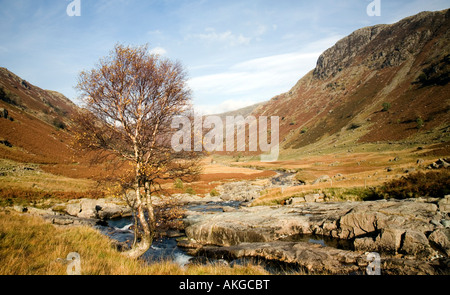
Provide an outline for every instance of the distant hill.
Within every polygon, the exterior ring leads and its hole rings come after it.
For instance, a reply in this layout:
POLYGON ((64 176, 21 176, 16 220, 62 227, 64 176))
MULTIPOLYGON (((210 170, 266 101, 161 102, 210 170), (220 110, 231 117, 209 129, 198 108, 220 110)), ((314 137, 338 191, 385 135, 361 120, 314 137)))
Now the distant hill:
POLYGON ((323 146, 337 146, 347 143, 390 141, 425 141, 429 143, 439 143, 448 142, 450 133, 450 87, 448 83, 450 79, 450 10, 434 12, 423 12, 390 25, 378 25, 360 29, 339 41, 320 56, 317 62, 317 66, 306 75, 288 92, 277 96, 253 111, 253 115, 280 116, 280 137, 283 149, 296 149, 321 142, 323 146))
MULTIPOLYGON (((278 95, 269 101, 218 115, 223 117, 241 115, 245 117, 249 115, 280 116, 280 138, 282 150, 297 150, 308 146, 317 147, 337 147, 359 143, 387 142, 396 141, 441 145, 448 153, 450 136, 450 10, 434 12, 423 12, 390 25, 378 25, 360 29, 339 41, 319 57, 316 67, 298 81, 289 92, 278 95)), ((73 177, 89 177, 102 174, 100 166, 90 167, 86 158, 76 154, 72 147, 73 138, 69 130, 72 123, 70 116, 78 111, 78 107, 60 93, 44 90, 26 81, 4 68, 0 68, 0 157, 17 161, 44 164, 47 171, 73 177)))
POLYGON ((44 90, 26 81, 4 68, 0 68, 0 158, 26 163, 37 163, 44 170, 51 173, 78 178, 101 178, 105 173, 104 167, 99 165, 91 166, 88 155, 77 153, 73 148, 73 136, 70 131, 72 124, 71 115, 77 112, 79 108, 62 94, 54 91, 44 90))
POLYGON ((243 116, 244 118, 256 111, 259 107, 265 104, 267 102, 263 102, 259 103, 242 108, 235 110, 223 113, 217 114, 215 115, 225 119, 228 116, 234 116, 232 117, 239 116, 243 116))

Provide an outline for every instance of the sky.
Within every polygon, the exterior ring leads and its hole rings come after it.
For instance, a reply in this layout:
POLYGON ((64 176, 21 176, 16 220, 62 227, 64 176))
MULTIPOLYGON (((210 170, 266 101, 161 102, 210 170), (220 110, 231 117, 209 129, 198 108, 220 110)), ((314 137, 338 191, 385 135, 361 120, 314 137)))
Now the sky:
POLYGON ((289 91, 301 77, 313 69, 320 54, 339 40, 360 28, 377 24, 389 24, 420 12, 442 10, 450 7, 449 0, 258 0, 79 0, 79 17, 72 0, 0 0, 0 67, 5 67, 20 77, 41 88, 60 92, 77 104, 81 104, 78 93, 75 89, 79 73, 95 67, 101 57, 107 56, 117 43, 134 46, 148 44, 151 52, 182 63, 188 73, 188 85, 191 89, 194 108, 201 114, 215 114, 233 110, 267 100, 279 94, 289 91), (367 12, 368 5, 379 8, 379 16, 367 12), (66 10, 72 6, 71 14, 66 10))

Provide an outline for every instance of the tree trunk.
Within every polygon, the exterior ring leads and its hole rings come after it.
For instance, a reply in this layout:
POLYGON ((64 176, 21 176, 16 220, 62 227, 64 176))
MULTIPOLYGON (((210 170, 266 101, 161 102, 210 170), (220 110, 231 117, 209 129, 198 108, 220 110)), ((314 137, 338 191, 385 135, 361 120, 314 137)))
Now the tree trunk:
MULTIPOLYGON (((136 193, 137 213, 137 217, 140 224, 141 233, 141 239, 134 244, 132 248, 128 251, 124 252, 123 254, 129 257, 134 259, 138 258, 144 254, 150 247, 153 241, 154 233, 153 223, 154 221, 153 208, 151 205, 145 204, 142 201, 140 190, 140 182, 138 177, 136 177, 136 193), (149 212, 149 219, 148 221, 145 215, 146 208, 149 212)), ((138 232, 138 226, 135 230, 135 236, 138 232)))
POLYGON ((138 258, 144 254, 150 247, 153 241, 153 236, 151 232, 147 221, 144 212, 144 206, 142 205, 138 205, 137 212, 138 210, 138 219, 142 229, 141 238, 140 240, 136 242, 132 249, 128 251, 124 252, 124 255, 134 259, 138 258))

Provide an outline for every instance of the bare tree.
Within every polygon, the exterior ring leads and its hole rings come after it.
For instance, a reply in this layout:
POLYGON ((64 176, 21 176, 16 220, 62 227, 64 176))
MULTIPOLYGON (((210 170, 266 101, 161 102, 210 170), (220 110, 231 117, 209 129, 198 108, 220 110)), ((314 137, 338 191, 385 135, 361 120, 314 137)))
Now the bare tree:
POLYGON ((95 150, 130 163, 131 171, 120 179, 124 188, 133 187, 135 198, 131 203, 135 208, 137 223, 134 235, 140 239, 125 254, 136 259, 146 252, 151 245, 155 234, 155 214, 152 202, 152 196, 164 193, 161 183, 168 180, 198 175, 200 168, 198 154, 193 152, 175 152, 170 145, 173 132, 171 122, 174 116, 183 115, 191 110, 191 93, 186 85, 187 75, 181 64, 149 53, 148 46, 132 47, 117 44, 109 56, 102 59, 94 69, 81 72, 77 87, 80 91, 86 109, 78 115, 76 137, 79 147, 85 150, 95 150))

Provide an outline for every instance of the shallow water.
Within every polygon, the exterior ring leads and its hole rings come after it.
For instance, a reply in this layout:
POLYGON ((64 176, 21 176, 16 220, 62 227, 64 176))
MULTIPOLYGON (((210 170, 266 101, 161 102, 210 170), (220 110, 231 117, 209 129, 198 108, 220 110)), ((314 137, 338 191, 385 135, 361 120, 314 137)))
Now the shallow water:
MULTIPOLYGON (((177 244, 176 238, 166 237, 162 237, 154 240, 151 247, 141 258, 150 262, 165 260, 171 260, 184 267, 194 257, 188 254, 181 248, 177 244)), ((99 226, 100 231, 111 238, 121 242, 126 242, 130 246, 134 239, 134 232, 130 227, 134 226, 134 221, 132 217, 127 217, 113 220, 108 220, 108 226, 99 226)), ((226 201, 224 202, 211 202, 204 204, 196 204, 188 205, 184 208, 191 211, 206 212, 224 212, 222 208, 224 206, 229 206, 237 209, 241 205, 241 201, 226 201)))
MULTIPOLYGON (((165 260, 171 260, 182 266, 186 265, 193 256, 187 255, 184 250, 178 247, 177 244, 176 238, 162 237, 154 240, 151 247, 141 258, 149 262, 165 260)), ((132 217, 128 217, 119 219, 109 220, 108 223, 109 227, 101 226, 99 228, 102 233, 120 242, 126 242, 130 246, 134 239, 134 232, 130 227, 134 226, 134 221, 132 217)))
POLYGON ((226 201, 222 202, 209 202, 205 204, 195 204, 186 206, 185 208, 191 211, 204 212, 224 212, 223 207, 226 206, 238 209, 242 202, 240 201, 226 201))
POLYGON ((290 236, 284 239, 279 240, 281 241, 292 242, 305 242, 313 244, 319 244, 323 246, 331 247, 344 250, 354 250, 353 243, 352 241, 344 240, 337 239, 329 237, 315 235, 309 234, 300 234, 296 235, 290 236))
MULTIPOLYGON (((171 260, 182 266, 184 266, 191 262, 215 263, 217 260, 204 257, 195 257, 187 254, 185 250, 177 245, 177 238, 171 237, 162 237, 154 240, 151 247, 141 258, 149 262, 165 260, 171 260)), ((108 226, 99 226, 100 231, 111 238, 121 242, 127 242, 130 246, 134 238, 134 232, 130 227, 134 226, 134 221, 132 217, 127 217, 113 220, 108 220, 108 226)), ((312 235, 294 235, 281 240, 288 242, 305 242, 347 250, 352 250, 352 243, 348 241, 333 239, 325 237, 312 235)), ((194 204, 184 207, 188 210, 202 212, 223 212, 222 206, 228 206, 238 209, 242 202, 232 201, 225 202, 210 202, 206 204, 194 204)), ((249 262, 260 264, 271 273, 281 273, 286 271, 290 267, 274 262, 242 258, 230 262, 230 264, 245 264, 249 262)))

